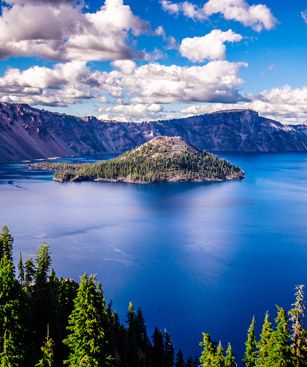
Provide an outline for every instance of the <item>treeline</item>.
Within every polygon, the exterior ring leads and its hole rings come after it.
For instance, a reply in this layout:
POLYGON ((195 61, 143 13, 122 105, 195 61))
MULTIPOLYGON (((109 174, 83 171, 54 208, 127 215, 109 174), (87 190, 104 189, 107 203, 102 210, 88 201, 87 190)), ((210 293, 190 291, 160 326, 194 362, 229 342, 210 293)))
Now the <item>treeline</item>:
POLYGON ((79 284, 71 279, 58 278, 51 268, 51 259, 48 246, 45 242, 39 248, 35 259, 30 258, 23 262, 21 254, 16 270, 13 263, 13 237, 4 225, 0 238, 0 367, 58 367, 66 365, 73 367, 103 367, 107 366, 122 367, 196 367, 196 362, 192 359, 185 361, 181 351, 175 352, 171 338, 167 331, 155 328, 152 338, 148 336, 143 315, 141 309, 135 309, 131 302, 128 307, 125 326, 121 323, 117 312, 113 310, 112 304, 106 304, 101 284, 95 280, 95 276, 83 274, 79 284))
MULTIPOLYGON (((307 331, 303 328, 304 309, 305 311, 304 300, 303 285, 297 285, 295 294, 296 298, 291 310, 287 313, 282 307, 277 306, 277 314, 273 325, 270 319, 268 312, 265 315, 260 335, 257 338, 255 330, 256 322, 254 316, 248 330, 247 339, 245 343, 245 352, 243 362, 244 366, 249 367, 302 367, 307 366, 307 331)), ((200 359, 201 367, 233 367, 237 366, 235 358, 232 352, 231 346, 229 343, 225 354, 221 342, 217 343, 213 342, 208 333, 203 333, 203 341, 199 344, 204 348, 200 359)))
MULTIPOLYGON (((199 359, 185 360, 181 349, 176 353, 169 332, 155 328, 151 339, 148 335, 142 311, 129 304, 125 324, 121 323, 118 314, 113 309, 111 304, 106 304, 101 284, 92 276, 83 275, 79 284, 71 279, 58 278, 51 268, 51 259, 48 246, 45 242, 39 248, 35 259, 30 258, 25 261, 20 256, 16 271, 13 262, 13 237, 4 225, 0 238, 0 367, 60 367, 65 365, 71 367, 236 367, 237 363, 230 344, 224 350, 221 343, 215 343, 207 333, 203 333, 203 340, 200 344, 203 350, 199 359)), ((256 323, 254 317, 249 328, 246 342, 243 363, 246 367, 307 367, 307 333, 303 326, 304 308, 303 285, 296 286, 295 302, 288 314, 282 307, 277 307, 277 315, 273 325, 267 312, 258 338, 255 329, 256 323)))

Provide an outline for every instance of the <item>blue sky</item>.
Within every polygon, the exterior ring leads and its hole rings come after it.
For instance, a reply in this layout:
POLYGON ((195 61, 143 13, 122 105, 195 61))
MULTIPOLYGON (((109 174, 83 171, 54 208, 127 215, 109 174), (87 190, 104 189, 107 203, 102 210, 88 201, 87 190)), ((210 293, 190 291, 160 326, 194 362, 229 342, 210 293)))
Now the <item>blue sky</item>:
POLYGON ((270 0, 201 0, 182 1, 162 0, 125 0, 87 1, 77 4, 72 0, 7 0, 2 6, 0 22, 0 101, 28 103, 41 108, 82 115, 92 114, 102 118, 126 121, 139 121, 191 115, 232 108, 253 108, 263 115, 288 123, 301 123, 307 121, 307 23, 307 3, 301 0, 284 1, 270 0))

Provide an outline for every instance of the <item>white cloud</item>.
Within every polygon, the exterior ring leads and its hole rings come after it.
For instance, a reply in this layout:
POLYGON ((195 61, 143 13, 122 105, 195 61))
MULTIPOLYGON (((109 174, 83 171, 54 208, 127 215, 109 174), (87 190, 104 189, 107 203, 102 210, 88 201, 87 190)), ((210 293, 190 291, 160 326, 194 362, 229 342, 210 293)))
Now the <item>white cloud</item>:
POLYGON ((199 7, 196 5, 187 1, 176 3, 167 0, 163 0, 161 2, 163 10, 171 14, 177 14, 182 13, 187 17, 196 20, 202 21, 215 14, 221 14, 225 19, 230 20, 237 21, 246 26, 248 26, 259 32, 265 29, 270 30, 276 25, 277 21, 267 6, 263 4, 250 5, 244 0, 209 0, 204 3, 203 7, 199 7))
POLYGON ((303 11, 302 10, 301 15, 305 23, 307 24, 307 9, 303 11))
POLYGON ((274 88, 270 90, 266 90, 256 95, 251 93, 249 96, 250 101, 237 104, 204 104, 192 105, 181 111, 184 115, 194 115, 213 112, 220 110, 238 109, 239 108, 252 109, 256 111, 261 115, 272 119, 286 123, 293 124, 303 123, 307 121, 307 86, 295 89, 294 89, 289 86, 284 86, 280 88, 274 88))
POLYGON ((182 56, 183 56, 194 62, 202 62, 206 60, 216 60, 225 58, 226 50, 225 42, 238 42, 242 40, 242 36, 236 33, 231 30, 224 32, 216 28, 206 35, 202 37, 198 37, 188 38, 183 39, 180 45, 179 50, 182 56))
POLYGON ((35 105, 57 105, 61 106, 81 102, 85 99, 92 99, 120 105, 137 105, 140 110, 140 105, 155 106, 161 104, 200 102, 235 102, 242 99, 239 93, 239 88, 243 82, 238 73, 240 68, 246 65, 241 63, 232 63, 225 61, 215 61, 203 66, 183 67, 173 65, 165 66, 157 63, 147 64, 139 67, 131 60, 119 60, 112 63, 114 70, 109 72, 95 71, 88 68, 85 62, 76 61, 63 64, 58 64, 51 68, 35 66, 23 71, 12 68, 7 70, 4 76, 0 78, 0 101, 23 102, 35 105))
POLYGON ((72 1, 21 1, 12 0, 12 6, 3 8, 0 20, 0 59, 11 55, 28 56, 36 56, 58 60, 111 60, 141 57, 142 53, 134 51, 127 43, 129 30, 136 36, 148 30, 148 24, 133 14, 131 8, 123 3, 123 0, 106 0, 104 5, 95 13, 83 12, 80 6, 74 6, 72 1))
POLYGON ((5 102, 14 102, 34 104, 63 106, 79 102, 85 99, 94 98, 94 91, 97 86, 97 82, 93 79, 90 71, 83 62, 74 61, 64 64, 58 64, 51 68, 34 66, 23 71, 12 68, 7 70, 5 74, 0 80, 0 101, 5 102))
POLYGON ((162 0, 161 3, 163 10, 166 11, 171 14, 179 14, 180 10, 181 10, 181 6, 180 4, 172 3, 171 1, 167 0, 162 0))
POLYGON ((127 105, 123 104, 119 105, 105 108, 99 108, 100 115, 97 117, 102 120, 113 120, 126 122, 131 121, 141 121, 155 119, 163 118, 164 114, 164 108, 159 104, 139 104, 127 105))

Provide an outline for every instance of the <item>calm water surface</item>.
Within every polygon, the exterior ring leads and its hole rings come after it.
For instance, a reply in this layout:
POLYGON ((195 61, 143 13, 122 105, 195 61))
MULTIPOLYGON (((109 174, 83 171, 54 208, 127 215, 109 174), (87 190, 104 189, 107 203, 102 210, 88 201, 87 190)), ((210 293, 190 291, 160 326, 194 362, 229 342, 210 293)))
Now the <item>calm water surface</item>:
POLYGON ((182 347, 186 353, 199 355, 200 351, 198 345, 203 330, 209 332, 215 340, 219 338, 224 342, 231 341, 237 354, 241 354, 246 332, 252 316, 256 315, 259 327, 267 308, 273 316, 276 303, 288 308, 292 301, 293 285, 307 282, 307 154, 275 154, 223 155, 245 170, 246 179, 240 182, 201 184, 167 184, 143 185, 96 183, 75 183, 61 184, 52 182, 49 173, 28 172, 24 164, 0 165, 0 224, 7 224, 15 236, 15 252, 22 251, 24 257, 33 256, 43 240, 49 243, 58 275, 78 278, 84 271, 96 273, 103 284, 107 299, 111 300, 123 318, 130 300, 143 309, 150 333, 155 325, 169 330, 177 347, 182 347))

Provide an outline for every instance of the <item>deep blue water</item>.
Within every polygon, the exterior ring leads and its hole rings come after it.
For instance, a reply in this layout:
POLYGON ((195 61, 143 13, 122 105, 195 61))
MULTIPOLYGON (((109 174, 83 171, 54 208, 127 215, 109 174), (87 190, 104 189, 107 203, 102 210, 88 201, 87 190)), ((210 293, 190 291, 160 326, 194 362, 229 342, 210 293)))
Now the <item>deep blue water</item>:
POLYGON ((264 313, 268 308, 273 318, 276 304, 289 308, 293 298, 294 284, 307 282, 307 154, 241 154, 224 156, 245 170, 246 177, 243 181, 205 184, 165 184, 143 185, 100 183, 76 183, 60 184, 51 181, 51 176, 47 173, 28 171, 25 164, 0 165, 0 224, 7 224, 15 236, 15 251, 23 251, 24 257, 33 256, 40 243, 45 240, 50 245, 54 261, 53 265, 59 275, 78 278, 84 271, 96 273, 102 282, 108 300, 112 299, 123 320, 129 300, 142 307, 150 332, 155 324, 169 330, 177 347, 182 347, 186 353, 199 355, 202 330, 209 332, 213 338, 231 342, 237 354, 241 354, 246 332, 252 316, 256 315, 260 329, 264 313))

